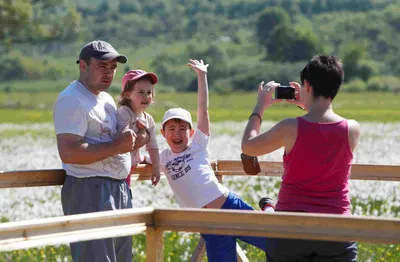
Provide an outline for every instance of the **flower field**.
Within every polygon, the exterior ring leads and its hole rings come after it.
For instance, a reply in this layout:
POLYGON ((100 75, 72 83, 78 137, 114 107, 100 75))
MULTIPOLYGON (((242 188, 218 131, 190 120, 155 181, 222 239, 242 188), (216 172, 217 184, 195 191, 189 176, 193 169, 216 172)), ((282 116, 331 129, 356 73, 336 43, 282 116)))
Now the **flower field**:
MULTIPOLYGON (((56 146, 53 124, 0 124, 0 170, 6 171, 11 170, 46 169, 60 168, 61 164, 56 146)), ((8 189, 0 189, 0 218, 2 222, 23 220, 63 215, 60 200, 60 185, 51 187, 8 189)), ((400 123, 373 123, 361 122, 362 133, 359 145, 354 156, 354 163, 365 164, 394 165, 400 165, 400 123)), ((400 211, 400 182, 351 181, 350 186, 353 215, 360 215, 388 217, 399 217, 400 211)), ((241 136, 245 126, 244 122, 226 122, 211 125, 212 135, 210 146, 212 159, 226 159, 239 160, 241 136)), ((268 196, 276 199, 280 182, 280 178, 250 177, 224 177, 224 184, 234 192, 256 207, 260 197, 268 196)), ((152 206, 159 207, 177 207, 171 191, 166 180, 162 179, 159 185, 155 188, 151 186, 149 181, 132 183, 131 187, 134 197, 133 202, 134 207, 152 206)), ((68 246, 49 246, 41 248, 0 253, 0 261, 71 261, 69 254, 68 246)), ((198 239, 198 234, 167 232, 165 236, 165 261, 187 261, 198 239)), ((360 243, 359 248, 359 261, 400 261, 400 245, 380 245, 360 243)), ((145 235, 134 236, 134 261, 145 261, 145 235)), ((241 244, 251 261, 266 261, 262 253, 241 242, 241 244)), ((273 153, 259 158, 260 160, 277 161, 282 161, 283 148, 273 153)), ((160 148, 165 148, 166 144, 163 137, 159 135, 158 140, 160 148)), ((274 123, 264 122, 262 129, 268 128, 274 123)))

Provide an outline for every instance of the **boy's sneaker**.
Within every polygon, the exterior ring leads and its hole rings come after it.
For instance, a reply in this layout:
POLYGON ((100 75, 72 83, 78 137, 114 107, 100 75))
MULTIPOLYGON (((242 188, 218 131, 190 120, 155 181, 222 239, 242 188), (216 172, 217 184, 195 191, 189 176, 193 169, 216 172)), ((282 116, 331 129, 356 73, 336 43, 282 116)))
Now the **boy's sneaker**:
POLYGON ((259 205, 260 209, 264 212, 273 212, 275 211, 275 207, 274 202, 271 198, 267 197, 263 197, 259 202, 259 205))

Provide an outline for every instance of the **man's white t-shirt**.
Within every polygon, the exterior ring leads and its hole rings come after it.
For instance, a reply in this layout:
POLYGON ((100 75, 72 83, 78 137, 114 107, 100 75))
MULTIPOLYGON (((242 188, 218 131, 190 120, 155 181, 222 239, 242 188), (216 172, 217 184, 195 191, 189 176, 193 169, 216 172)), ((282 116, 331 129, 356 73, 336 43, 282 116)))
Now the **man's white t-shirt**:
MULTIPOLYGON (((148 131, 149 140, 146 144, 146 150, 150 152, 150 149, 158 149, 156 134, 156 126, 154 120, 152 116, 144 112, 143 113, 142 117, 139 118, 129 107, 125 106, 118 107, 118 127, 117 127, 119 134, 127 128, 132 130, 137 133, 140 130, 137 126, 137 122, 140 121, 148 131)), ((140 161, 140 153, 139 149, 136 149, 131 152, 131 162, 132 166, 136 166, 140 161)))
MULTIPOLYGON (((113 141, 117 135, 117 109, 113 99, 107 92, 101 92, 98 96, 92 93, 78 81, 74 81, 65 89, 59 95, 54 106, 53 113, 53 117, 56 134, 73 134, 83 137, 83 141, 92 144, 96 144, 113 141)), ((62 163, 62 167, 65 169, 67 174, 78 178, 99 176, 117 179, 125 179, 130 171, 131 164, 130 153, 125 153, 112 156, 100 161, 85 165, 77 164, 70 164, 62 163)))
POLYGON ((160 163, 165 175, 167 176, 169 183, 179 206, 184 207, 199 208, 203 207, 219 197, 228 191, 226 187, 219 183, 211 166, 208 149, 209 137, 199 130, 197 129, 189 146, 185 151, 178 153, 173 153, 169 147, 160 153, 160 163))

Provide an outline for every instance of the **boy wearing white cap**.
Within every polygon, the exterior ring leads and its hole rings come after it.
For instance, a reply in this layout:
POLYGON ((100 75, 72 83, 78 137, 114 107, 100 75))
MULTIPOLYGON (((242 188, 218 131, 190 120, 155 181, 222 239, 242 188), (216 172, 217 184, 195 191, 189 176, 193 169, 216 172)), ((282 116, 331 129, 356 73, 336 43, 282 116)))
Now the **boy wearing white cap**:
MULTIPOLYGON (((160 152, 160 165, 168 179, 170 185, 177 201, 180 207, 253 210, 252 207, 229 191, 226 187, 219 183, 211 167, 208 149, 208 145, 210 136, 208 106, 208 95, 207 72, 208 63, 205 66, 202 60, 191 60, 187 65, 193 69, 197 74, 198 80, 198 100, 197 123, 197 130, 192 129, 192 121, 190 113, 186 110, 181 108, 176 108, 170 109, 164 114, 161 132, 170 147, 160 152), (191 137, 193 142, 188 142, 191 137)), ((265 251, 266 245, 266 239, 262 237, 249 237, 220 235, 202 234, 206 244, 208 261, 236 261, 236 239, 238 238, 259 248, 265 251)))

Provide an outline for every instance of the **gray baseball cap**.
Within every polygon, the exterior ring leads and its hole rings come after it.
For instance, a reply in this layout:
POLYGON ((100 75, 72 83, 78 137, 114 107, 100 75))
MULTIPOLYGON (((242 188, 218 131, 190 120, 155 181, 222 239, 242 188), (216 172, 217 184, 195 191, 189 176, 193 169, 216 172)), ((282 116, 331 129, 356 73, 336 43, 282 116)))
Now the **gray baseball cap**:
POLYGON ((120 54, 107 42, 100 40, 95 40, 85 45, 80 52, 78 60, 75 62, 78 64, 80 59, 81 60, 87 60, 91 58, 92 57, 98 60, 107 61, 115 59, 117 59, 118 62, 122 63, 126 63, 128 59, 125 55, 120 54))

